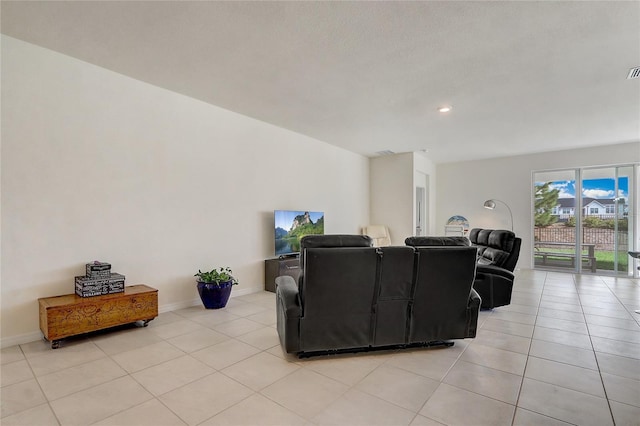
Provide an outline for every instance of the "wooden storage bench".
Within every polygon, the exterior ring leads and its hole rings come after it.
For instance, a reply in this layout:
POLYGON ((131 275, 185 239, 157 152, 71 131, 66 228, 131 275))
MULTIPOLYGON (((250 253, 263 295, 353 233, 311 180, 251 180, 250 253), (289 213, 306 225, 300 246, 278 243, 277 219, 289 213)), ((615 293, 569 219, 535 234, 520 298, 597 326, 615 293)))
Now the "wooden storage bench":
POLYGON ((60 339, 138 321, 144 321, 144 327, 158 315, 158 306, 157 289, 144 285, 125 286, 125 292, 91 297, 82 297, 72 294, 38 299, 39 303, 39 315, 40 327, 45 339, 51 342, 51 346, 54 350, 59 347, 60 339))

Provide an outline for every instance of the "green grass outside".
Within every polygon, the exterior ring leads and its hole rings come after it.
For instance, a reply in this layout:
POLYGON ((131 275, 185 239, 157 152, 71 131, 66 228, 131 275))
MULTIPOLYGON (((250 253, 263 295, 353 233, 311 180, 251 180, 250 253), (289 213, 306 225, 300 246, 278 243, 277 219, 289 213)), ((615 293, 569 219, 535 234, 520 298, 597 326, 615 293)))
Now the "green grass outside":
MULTIPOLYGON (((614 251, 596 251, 595 253, 597 269, 610 270, 614 269, 614 251)), ((618 252, 618 271, 627 271, 628 265, 628 254, 625 250, 624 252, 618 252)))

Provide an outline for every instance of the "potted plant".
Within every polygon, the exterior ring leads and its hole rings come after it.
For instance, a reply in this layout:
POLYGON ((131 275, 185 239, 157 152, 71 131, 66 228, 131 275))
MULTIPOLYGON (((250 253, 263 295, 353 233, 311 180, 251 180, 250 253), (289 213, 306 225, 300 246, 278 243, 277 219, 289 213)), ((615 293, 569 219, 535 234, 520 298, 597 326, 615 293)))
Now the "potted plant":
POLYGON ((231 294, 232 286, 239 283, 232 275, 232 270, 228 267, 219 267, 207 272, 197 271, 199 272, 193 276, 197 277, 197 286, 200 297, 206 309, 217 309, 225 307, 231 294))

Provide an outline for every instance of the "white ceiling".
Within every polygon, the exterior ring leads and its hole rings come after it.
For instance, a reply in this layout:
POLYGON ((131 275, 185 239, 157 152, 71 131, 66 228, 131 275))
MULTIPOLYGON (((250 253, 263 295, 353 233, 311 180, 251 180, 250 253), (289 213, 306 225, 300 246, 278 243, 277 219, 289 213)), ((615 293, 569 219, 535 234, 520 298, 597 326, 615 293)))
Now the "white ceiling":
POLYGON ((170 90, 253 117, 371 157, 383 149, 398 152, 428 150, 428 156, 437 163, 636 141, 640 140, 640 79, 626 80, 630 68, 640 65, 640 2, 463 2, 447 1, 409 2, 218 2, 203 1, 133 2, 87 1, 69 2, 1 1, 1 29, 4 34, 30 42, 170 90), (453 105, 453 111, 445 116, 436 110, 443 104, 453 105))

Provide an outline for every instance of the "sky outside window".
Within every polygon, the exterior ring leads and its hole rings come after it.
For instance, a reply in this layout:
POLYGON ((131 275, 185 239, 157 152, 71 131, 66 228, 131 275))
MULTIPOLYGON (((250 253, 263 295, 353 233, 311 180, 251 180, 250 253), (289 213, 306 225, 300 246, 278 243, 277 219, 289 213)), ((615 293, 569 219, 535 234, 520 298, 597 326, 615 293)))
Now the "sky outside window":
MULTIPOLYGON (((618 180, 618 195, 615 194, 615 179, 611 178, 591 179, 583 180, 582 185, 582 197, 600 199, 612 199, 618 197, 628 199, 628 192, 629 182, 628 177, 620 177, 618 180)), ((568 180, 566 181, 555 181, 550 183, 550 188, 559 190, 558 198, 575 198, 575 180, 568 180)), ((538 185, 545 183, 543 182, 537 182, 538 185)))

